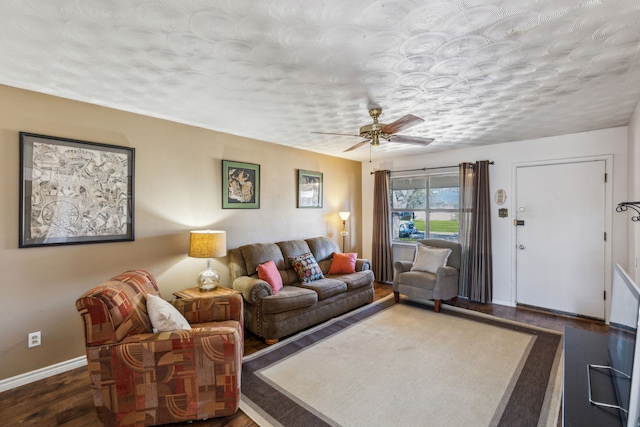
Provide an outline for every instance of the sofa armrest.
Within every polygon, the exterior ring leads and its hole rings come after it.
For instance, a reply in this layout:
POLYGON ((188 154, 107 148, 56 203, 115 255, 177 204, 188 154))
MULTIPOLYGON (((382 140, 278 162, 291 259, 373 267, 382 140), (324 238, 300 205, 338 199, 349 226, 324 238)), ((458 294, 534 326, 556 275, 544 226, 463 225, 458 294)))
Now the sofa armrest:
POLYGON ((254 305, 258 305, 261 299, 274 294, 271 287, 267 282, 257 278, 248 276, 241 276, 234 280, 233 285, 233 289, 240 292, 247 303, 254 305))
POLYGON ((359 271, 372 270, 370 260, 366 259, 356 259, 356 265, 354 270, 359 271))

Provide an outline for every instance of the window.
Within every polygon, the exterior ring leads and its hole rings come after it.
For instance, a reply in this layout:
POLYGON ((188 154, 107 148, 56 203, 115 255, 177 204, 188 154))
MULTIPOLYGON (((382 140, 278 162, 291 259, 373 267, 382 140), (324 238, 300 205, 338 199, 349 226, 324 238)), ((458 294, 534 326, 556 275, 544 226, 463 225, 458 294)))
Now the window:
POLYGON ((413 242, 427 238, 434 238, 454 241, 458 241, 459 213, 459 174, 457 170, 445 172, 407 176, 392 176, 390 181, 391 195, 391 216, 392 238, 393 242, 413 242))

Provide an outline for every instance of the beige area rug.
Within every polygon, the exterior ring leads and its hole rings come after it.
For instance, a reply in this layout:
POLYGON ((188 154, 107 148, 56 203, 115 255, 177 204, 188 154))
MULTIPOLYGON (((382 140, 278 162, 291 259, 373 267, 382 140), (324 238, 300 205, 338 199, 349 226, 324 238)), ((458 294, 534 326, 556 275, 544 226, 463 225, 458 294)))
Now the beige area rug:
POLYGON ((333 320, 245 358, 243 364, 241 409, 261 426, 500 426, 555 426, 558 419, 561 389, 560 369, 561 335, 556 333, 443 305, 443 313, 434 313, 432 307, 405 301, 395 305, 391 297, 333 320))

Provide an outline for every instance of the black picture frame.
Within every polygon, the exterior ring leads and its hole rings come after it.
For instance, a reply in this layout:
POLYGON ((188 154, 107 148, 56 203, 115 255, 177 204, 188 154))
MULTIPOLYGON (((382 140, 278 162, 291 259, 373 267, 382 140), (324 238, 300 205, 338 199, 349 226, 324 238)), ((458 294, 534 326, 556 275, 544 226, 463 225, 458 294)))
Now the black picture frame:
POLYGON ((260 209, 260 165, 256 164, 226 160, 222 160, 222 209, 260 209))
POLYGON ((129 241, 134 241, 134 186, 135 149, 131 148, 24 132, 19 132, 20 161, 19 222, 19 248, 48 246, 129 241))
POLYGON ((298 170, 298 183, 297 206, 299 208, 323 208, 323 173, 305 170, 298 170))

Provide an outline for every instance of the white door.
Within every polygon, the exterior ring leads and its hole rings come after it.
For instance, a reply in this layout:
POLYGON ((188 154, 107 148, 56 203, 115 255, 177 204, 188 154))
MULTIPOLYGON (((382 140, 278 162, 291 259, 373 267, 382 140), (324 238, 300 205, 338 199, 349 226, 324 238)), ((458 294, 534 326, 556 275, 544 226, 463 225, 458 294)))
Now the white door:
POLYGON ((605 317, 604 291, 605 287, 605 160, 516 167, 516 219, 525 223, 516 227, 516 290, 518 303, 601 319, 605 317))

